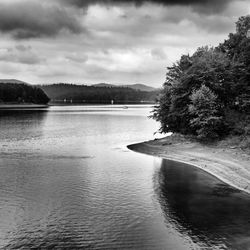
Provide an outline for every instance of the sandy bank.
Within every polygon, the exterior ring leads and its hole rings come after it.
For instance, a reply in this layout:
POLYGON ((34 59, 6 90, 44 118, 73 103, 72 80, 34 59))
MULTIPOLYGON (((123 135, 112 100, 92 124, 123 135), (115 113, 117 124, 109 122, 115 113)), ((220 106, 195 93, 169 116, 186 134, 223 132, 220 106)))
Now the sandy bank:
POLYGON ((246 192, 250 193, 250 155, 238 148, 218 145, 204 145, 195 141, 177 138, 171 137, 135 144, 129 145, 128 148, 134 151, 168 159, 182 162, 194 165, 195 166, 206 171, 228 184, 246 192))

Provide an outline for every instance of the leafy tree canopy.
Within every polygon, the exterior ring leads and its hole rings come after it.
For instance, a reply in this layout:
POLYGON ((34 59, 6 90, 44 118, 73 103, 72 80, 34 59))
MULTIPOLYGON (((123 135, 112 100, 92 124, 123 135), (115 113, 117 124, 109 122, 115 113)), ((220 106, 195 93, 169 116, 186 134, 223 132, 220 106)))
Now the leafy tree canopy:
POLYGON ((201 138, 213 138, 222 136, 232 128, 232 124, 228 124, 228 114, 235 112, 240 112, 244 114, 243 117, 247 116, 249 111, 250 97, 250 91, 249 87, 250 79, 250 37, 249 33, 250 27, 250 16, 245 16, 240 18, 236 25, 236 33, 230 34, 228 39, 215 48, 206 46, 198 48, 193 55, 183 55, 178 62, 167 68, 166 80, 164 84, 159 103, 155 108, 153 112, 153 118, 160 122, 162 132, 179 132, 185 134, 190 134, 197 135, 201 138))

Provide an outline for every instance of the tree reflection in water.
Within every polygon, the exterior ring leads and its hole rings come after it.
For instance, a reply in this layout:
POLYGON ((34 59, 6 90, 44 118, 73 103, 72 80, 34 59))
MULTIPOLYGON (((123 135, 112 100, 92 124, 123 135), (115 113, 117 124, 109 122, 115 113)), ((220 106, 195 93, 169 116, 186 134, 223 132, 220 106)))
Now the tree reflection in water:
POLYGON ((193 166, 164 159, 158 172, 156 172, 154 178, 155 190, 167 223, 174 223, 177 229, 183 234, 189 235, 195 242, 207 247, 217 248, 250 249, 250 214, 249 210, 250 204, 250 196, 233 188, 207 173, 193 166))

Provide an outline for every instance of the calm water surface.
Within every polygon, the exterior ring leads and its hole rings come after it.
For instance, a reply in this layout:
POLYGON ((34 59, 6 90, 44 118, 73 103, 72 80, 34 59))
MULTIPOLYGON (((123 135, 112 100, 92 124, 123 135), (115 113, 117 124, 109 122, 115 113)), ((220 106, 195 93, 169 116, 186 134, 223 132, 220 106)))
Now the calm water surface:
POLYGON ((147 118, 151 107, 143 106, 129 106, 128 110, 120 106, 72 106, 70 107, 52 107, 45 111, 26 111, 1 114, 0 119, 0 249, 7 249, 174 249, 250 249, 250 197, 222 183, 214 177, 191 166, 135 153, 125 148, 128 144, 154 138, 153 134, 158 128, 157 123, 147 118))

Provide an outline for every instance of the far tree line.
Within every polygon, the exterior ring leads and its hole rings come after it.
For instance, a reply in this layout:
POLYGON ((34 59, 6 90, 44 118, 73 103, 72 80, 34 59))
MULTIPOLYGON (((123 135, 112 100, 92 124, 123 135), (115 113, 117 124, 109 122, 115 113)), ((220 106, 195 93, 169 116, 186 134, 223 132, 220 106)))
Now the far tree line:
POLYGON ((61 83, 59 84, 43 85, 39 85, 50 98, 52 102, 62 102, 64 101, 68 102, 72 100, 73 103, 111 103, 112 99, 115 103, 148 102, 155 102, 156 97, 159 92, 158 90, 154 91, 145 91, 137 90, 127 87, 99 87, 82 85, 68 84, 61 83))
POLYGON ((59 83, 61 84, 41 85, 33 86, 25 83, 7 82, 2 81, 0 84, 0 103, 24 103, 45 104, 49 102, 52 103, 66 103, 64 104, 73 103, 94 103, 98 104, 113 103, 155 103, 156 98, 159 93, 159 90, 149 91, 143 91, 134 89, 127 87, 100 87, 81 85, 69 84, 59 83))
POLYGON ((34 86, 29 85, 25 83, 19 83, 1 82, 0 85, 0 103, 29 103, 40 104, 44 104, 48 103, 50 99, 49 98, 44 92, 41 88, 34 86))

